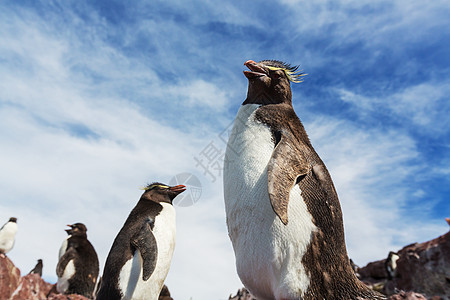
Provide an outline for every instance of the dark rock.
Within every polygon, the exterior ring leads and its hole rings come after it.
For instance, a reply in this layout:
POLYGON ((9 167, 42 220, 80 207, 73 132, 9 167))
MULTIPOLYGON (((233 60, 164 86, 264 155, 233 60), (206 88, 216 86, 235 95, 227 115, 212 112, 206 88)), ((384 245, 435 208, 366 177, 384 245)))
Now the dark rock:
POLYGON ((400 293, 393 295, 388 298, 388 300, 427 300, 427 299, 424 295, 413 292, 407 292, 401 291, 400 293))
POLYGON ((407 246, 399 251, 400 258, 397 262, 397 277, 393 279, 394 284, 396 288, 407 291, 415 291, 430 296, 448 297, 450 293, 450 231, 448 233, 430 241, 423 243, 418 243, 407 246))
POLYGON ((364 267, 358 269, 358 272, 361 278, 361 279, 371 281, 375 280, 376 281, 380 279, 386 279, 388 276, 385 266, 386 259, 382 259, 384 260, 379 260, 368 264, 364 267))
POLYGON ((450 232, 449 232, 437 238, 423 243, 417 243, 409 245, 398 251, 399 258, 397 262, 396 276, 390 279, 385 269, 385 259, 369 263, 368 265, 358 270, 361 280, 368 285, 377 290, 381 290, 385 295, 392 295, 397 290, 407 291, 400 297, 410 297, 408 298, 392 298, 395 299, 416 299, 413 294, 407 293, 411 291, 421 293, 429 297, 437 297, 432 300, 436 300, 441 298, 447 300, 450 294, 450 232))

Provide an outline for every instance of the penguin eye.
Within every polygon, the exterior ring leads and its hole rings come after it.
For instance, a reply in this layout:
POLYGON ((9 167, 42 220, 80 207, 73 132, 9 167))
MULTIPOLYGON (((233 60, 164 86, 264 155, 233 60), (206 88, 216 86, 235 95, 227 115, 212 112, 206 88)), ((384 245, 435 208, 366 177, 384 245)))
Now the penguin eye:
POLYGON ((281 76, 282 75, 278 72, 277 71, 273 72, 270 73, 272 73, 271 76, 271 77, 275 79, 279 79, 281 76))

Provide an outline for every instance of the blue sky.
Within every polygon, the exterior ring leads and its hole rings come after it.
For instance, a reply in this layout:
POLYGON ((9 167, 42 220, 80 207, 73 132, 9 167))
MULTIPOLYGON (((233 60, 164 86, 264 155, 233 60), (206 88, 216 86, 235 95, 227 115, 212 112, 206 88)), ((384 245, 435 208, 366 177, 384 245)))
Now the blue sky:
POLYGON ((44 277, 54 283, 57 252, 65 234, 65 224, 80 222, 87 224, 89 238, 97 249, 102 267, 115 236, 142 192, 139 187, 153 181, 169 182, 176 174, 188 172, 197 176, 202 185, 202 196, 194 206, 177 208, 177 245, 167 283, 175 299, 225 299, 241 285, 234 268, 234 255, 226 232, 220 168, 220 155, 225 149, 223 138, 246 94, 247 81, 242 72, 246 60, 276 59, 299 65, 308 74, 303 83, 292 85, 294 108, 304 124, 314 146, 330 171, 341 200, 349 255, 360 265, 385 257, 390 250, 397 250, 406 244, 428 240, 446 232, 448 227, 443 218, 450 216, 450 117, 450 57, 450 3, 446 1, 307 1, 286 0, 282 1, 140 1, 124 3, 120 1, 1 1, 0 9, 0 223, 12 216, 18 217, 19 231, 15 247, 9 255, 24 273, 30 271, 38 258, 44 258, 44 277), (206 172, 198 163, 207 148, 216 150, 218 157, 206 172))

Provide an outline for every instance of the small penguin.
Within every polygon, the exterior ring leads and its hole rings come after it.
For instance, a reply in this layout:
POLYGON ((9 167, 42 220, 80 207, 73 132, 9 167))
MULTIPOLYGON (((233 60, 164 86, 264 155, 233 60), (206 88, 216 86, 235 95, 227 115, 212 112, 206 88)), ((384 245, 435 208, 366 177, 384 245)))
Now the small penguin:
POLYGON ((392 251, 390 251, 387 258, 385 262, 385 267, 388 277, 389 280, 391 280, 396 277, 397 273, 397 260, 401 257, 398 255, 399 254, 392 251))
POLYGON ((15 243, 15 236, 17 232, 18 229, 17 224, 17 218, 13 217, 11 217, 8 222, 7 222, 1 227, 0 232, 0 256, 5 258, 5 254, 9 252, 13 247, 15 243))
POLYGON ((42 259, 38 259, 38 261, 34 268, 27 274, 37 274, 42 277, 43 263, 42 259))
POLYGON ((70 226, 70 236, 67 240, 67 246, 66 250, 59 260, 57 265, 56 272, 58 277, 57 288, 57 292, 65 294, 77 294, 82 295, 88 298, 92 298, 99 271, 99 263, 97 254, 94 248, 87 238, 87 229, 85 225, 81 223, 76 223, 71 225, 70 226))
POLYGON ((293 109, 290 82, 301 82, 303 74, 296 67, 279 61, 267 60, 256 62, 250 60, 244 63, 251 70, 243 72, 249 82, 247 97, 238 111, 227 145, 224 168, 224 195, 228 230, 235 254, 238 275, 246 288, 258 299, 301 299, 305 300, 326 299, 387 299, 382 295, 374 292, 358 280, 350 264, 346 249, 341 208, 334 185, 325 165, 315 151, 302 124, 293 109))
POLYGON ((122 228, 115 239, 107 258, 102 278, 102 283, 96 299, 101 300, 115 300, 119 299, 136 300, 157 300, 166 277, 168 273, 174 249, 176 228, 175 219, 175 210, 172 204, 173 199, 179 194, 185 191, 185 185, 170 186, 160 183, 153 183, 148 185, 137 204, 129 215, 122 228))

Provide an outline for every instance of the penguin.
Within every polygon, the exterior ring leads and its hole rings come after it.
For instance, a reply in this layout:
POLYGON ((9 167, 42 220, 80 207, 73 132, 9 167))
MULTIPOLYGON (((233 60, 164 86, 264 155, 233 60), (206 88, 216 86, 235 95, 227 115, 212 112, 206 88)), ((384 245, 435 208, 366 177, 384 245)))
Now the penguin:
POLYGON ((59 259, 56 269, 58 280, 56 288, 59 293, 66 294, 78 294, 88 298, 92 298, 99 271, 99 263, 97 254, 94 248, 87 238, 87 229, 85 225, 81 223, 76 223, 71 225, 70 226, 70 236, 67 240, 67 248, 63 255, 59 259))
POLYGON ((225 206, 228 232, 235 253, 237 274, 245 286, 257 300, 274 299, 278 300, 295 299, 387 299, 382 295, 375 292, 358 280, 350 264, 346 249, 342 214, 337 194, 330 175, 325 165, 314 149, 300 120, 293 109, 290 82, 300 82, 305 74, 298 71, 298 67, 277 60, 265 60, 258 62, 249 59, 244 65, 250 70, 243 71, 249 82, 247 96, 239 109, 226 148, 223 177, 225 206))
POLYGON ((129 215, 114 241, 106 261, 102 278, 102 283, 96 299, 101 300, 114 300, 118 299, 137 300, 157 300, 166 277, 168 273, 174 249, 176 228, 175 223, 175 211, 172 202, 175 197, 186 190, 184 185, 170 186, 156 182, 146 186, 140 199, 129 215))
POLYGON ((17 232, 18 228, 17 223, 17 218, 13 217, 11 217, 8 222, 7 222, 1 227, 0 232, 0 254, 1 258, 6 256, 5 254, 9 252, 13 247, 15 243, 15 236, 17 232))
POLYGON ((38 261, 34 268, 27 274, 38 274, 41 278, 42 276, 43 263, 42 259, 38 259, 38 261))
POLYGON ((399 254, 392 251, 390 251, 386 260, 385 261, 385 267, 388 277, 389 280, 391 280, 396 277, 397 273, 397 260, 401 257, 398 255, 399 254))

